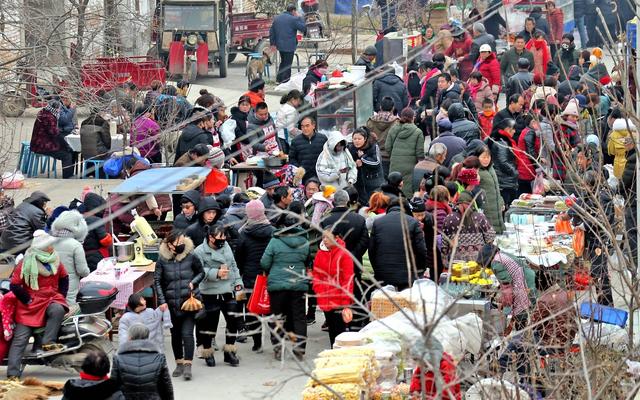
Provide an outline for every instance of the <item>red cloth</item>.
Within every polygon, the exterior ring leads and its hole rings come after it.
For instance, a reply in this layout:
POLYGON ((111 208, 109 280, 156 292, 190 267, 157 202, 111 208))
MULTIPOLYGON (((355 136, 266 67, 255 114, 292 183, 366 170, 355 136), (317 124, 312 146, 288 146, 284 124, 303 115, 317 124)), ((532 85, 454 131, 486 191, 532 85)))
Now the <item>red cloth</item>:
MULTIPOLYGON (((444 352, 440 365, 440 372, 444 382, 442 395, 439 398, 435 382, 435 375, 433 371, 427 371, 424 375, 426 393, 424 393, 427 400, 437 399, 446 400, 459 400, 462 398, 460 386, 456 374, 456 367, 451 356, 444 352)), ((419 367, 415 369, 409 389, 411 393, 422 393, 421 378, 421 371, 419 367)))
POLYGON ((342 308, 352 304, 354 270, 353 261, 348 251, 344 250, 345 243, 340 239, 336 239, 338 245, 328 250, 319 249, 314 260, 313 273, 313 289, 317 297, 317 306, 323 311, 330 311, 342 308))
POLYGON ((490 135, 493 128, 493 120, 496 114, 494 110, 488 115, 483 112, 480 112, 478 118, 480 126, 482 130, 481 135, 482 135, 481 139, 484 140, 490 135))
POLYGON ((548 64, 551 59, 551 56, 548 44, 544 39, 537 40, 535 39, 530 39, 526 45, 526 49, 532 52, 534 60, 534 66, 533 73, 544 77, 546 76, 547 68, 548 64))
POLYGON ((13 293, 9 292, 0 299, 0 312, 2 319, 2 325, 3 333, 2 338, 7 341, 11 341, 15 324, 15 312, 17 305, 17 299, 13 293))
POLYGON ((252 108, 256 108, 255 107, 258 103, 263 102, 265 101, 263 95, 250 91, 247 92, 242 95, 250 98, 250 103, 252 108))
POLYGON ((497 59, 495 53, 491 52, 485 60, 479 61, 476 68, 488 81, 490 86, 496 85, 501 89, 501 77, 500 64, 497 59))
POLYGON ((81 379, 91 381, 103 381, 109 379, 108 375, 100 376, 91 375, 87 373, 81 371, 79 374, 81 379))
MULTIPOLYGON (((517 151, 514 151, 517 157, 519 157, 520 161, 518 164, 519 179, 529 181, 533 181, 535 178, 535 165, 532 160, 531 157, 535 157, 539 150, 540 149, 536 148, 536 154, 533 153, 530 158, 527 154, 527 150, 525 140, 526 135, 530 133, 530 128, 526 127, 521 133, 518 139, 517 151)), ((539 146, 539 142, 537 139, 535 147, 539 146)))
POLYGON ((65 298, 59 291, 58 287, 60 278, 68 277, 68 273, 63 265, 59 264, 56 274, 48 276, 38 275, 38 282, 39 290, 34 290, 28 286, 21 277, 22 261, 15 269, 11 278, 11 284, 21 286, 28 293, 32 300, 30 304, 26 305, 19 301, 17 303, 15 318, 15 322, 31 327, 41 327, 45 326, 46 320, 46 309, 52 303, 61 304, 68 312, 68 306, 65 298))
POLYGON ((473 61, 469 56, 471 49, 472 43, 472 39, 469 34, 465 33, 465 37, 463 41, 457 41, 454 39, 450 46, 446 49, 445 54, 447 56, 456 59, 460 57, 464 57, 464 60, 462 62, 458 63, 458 67, 460 75, 460 80, 466 81, 473 69, 473 61))
POLYGON ((37 153, 57 151, 61 149, 61 143, 59 139, 59 130, 57 124, 57 118, 52 113, 45 109, 41 109, 38 113, 33 127, 30 145, 31 151, 37 153))
POLYGON ((559 44, 562 42, 562 38, 564 31, 564 15, 562 9, 558 8, 555 8, 552 13, 548 13, 547 18, 550 30, 549 35, 551 43, 559 44))

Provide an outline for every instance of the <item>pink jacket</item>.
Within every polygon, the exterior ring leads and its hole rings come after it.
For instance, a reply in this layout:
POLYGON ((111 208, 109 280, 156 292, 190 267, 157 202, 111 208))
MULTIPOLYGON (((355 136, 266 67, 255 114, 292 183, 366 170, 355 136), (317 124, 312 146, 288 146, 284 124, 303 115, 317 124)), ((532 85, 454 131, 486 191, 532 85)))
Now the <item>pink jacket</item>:
POLYGON ((134 120, 131 129, 131 144, 139 150, 142 157, 155 156, 160 150, 160 144, 158 143, 160 131, 160 126, 153 120, 145 116, 140 116, 134 120))

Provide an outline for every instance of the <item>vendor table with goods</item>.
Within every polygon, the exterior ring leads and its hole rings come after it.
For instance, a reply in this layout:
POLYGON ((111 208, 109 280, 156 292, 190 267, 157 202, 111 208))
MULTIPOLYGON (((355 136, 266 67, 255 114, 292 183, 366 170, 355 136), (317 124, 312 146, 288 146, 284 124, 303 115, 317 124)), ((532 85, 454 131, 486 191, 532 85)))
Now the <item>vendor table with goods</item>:
POLYGON ((106 258, 99 262, 96 270, 80 281, 80 289, 89 282, 102 282, 107 283, 117 288, 119 292, 111 306, 113 308, 122 310, 126 309, 129 296, 132 294, 141 292, 147 288, 153 288, 154 280, 154 272, 148 268, 140 269, 127 266, 122 266, 119 262, 116 267, 115 258, 106 258))
POLYGON ((246 189, 256 185, 255 177, 257 174, 261 174, 267 171, 276 171, 280 169, 286 164, 287 160, 286 155, 282 154, 278 150, 272 156, 265 153, 251 157, 244 162, 238 163, 230 167, 231 173, 231 184, 237 187, 240 180, 243 184, 242 188, 246 189), (240 178, 241 173, 244 175, 242 181, 240 178))
MULTIPOLYGON (((65 136, 65 140, 70 147, 73 152, 82 153, 81 144, 81 139, 80 134, 70 134, 65 136)), ((111 135, 111 146, 110 151, 119 151, 123 150, 124 144, 124 139, 122 134, 111 135)))

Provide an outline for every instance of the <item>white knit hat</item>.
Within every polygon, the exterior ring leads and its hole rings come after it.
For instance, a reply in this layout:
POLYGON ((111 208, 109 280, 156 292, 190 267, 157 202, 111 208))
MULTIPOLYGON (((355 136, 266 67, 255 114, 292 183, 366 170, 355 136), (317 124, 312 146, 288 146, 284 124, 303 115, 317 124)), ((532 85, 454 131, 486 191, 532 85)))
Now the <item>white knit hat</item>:
POLYGON ((565 107, 564 111, 562 113, 563 116, 567 116, 572 115, 578 117, 580 116, 578 106, 577 100, 573 99, 571 99, 567 104, 565 107))
POLYGON ((632 121, 621 118, 615 120, 612 126, 612 130, 617 131, 629 130, 630 131, 637 131, 637 129, 632 121))
POLYGON ((56 239, 48 234, 43 230, 36 230, 33 234, 33 239, 31 247, 40 250, 45 250, 54 244, 56 239))
POLYGON ((210 145, 208 145, 209 150, 208 159, 213 167, 220 169, 224 165, 225 157, 224 152, 218 147, 214 147, 210 145))

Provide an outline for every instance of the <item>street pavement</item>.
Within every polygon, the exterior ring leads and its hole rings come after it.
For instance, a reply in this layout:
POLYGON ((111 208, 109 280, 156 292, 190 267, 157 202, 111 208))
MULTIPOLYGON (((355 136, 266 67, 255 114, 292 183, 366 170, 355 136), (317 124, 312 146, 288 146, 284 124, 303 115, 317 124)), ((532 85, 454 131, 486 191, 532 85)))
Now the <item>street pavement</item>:
MULTIPOLYGON (((292 399, 299 398, 307 379, 302 370, 312 368, 313 359, 317 353, 329 347, 328 333, 319 330, 324 318, 319 311, 317 323, 309 327, 309 336, 306 359, 299 365, 289 354, 283 362, 275 361, 270 343, 266 345, 264 353, 258 354, 251 351, 252 343, 250 338, 246 344, 239 344, 240 367, 235 368, 224 364, 222 352, 216 352, 217 367, 212 368, 207 367, 202 360, 195 359, 193 369, 193 381, 187 382, 181 378, 173 379, 175 398, 189 400, 211 398, 246 399, 292 399)), ((96 192, 104 196, 121 181, 115 180, 74 179, 68 180, 39 178, 41 179, 27 179, 24 188, 16 190, 8 190, 7 194, 14 197, 17 205, 34 190, 42 190, 50 196, 52 206, 66 205, 75 197, 79 196, 84 186, 88 185, 96 192)), ((29 141, 35 117, 39 109, 29 108, 21 118, 5 118, 0 124, 0 164, 4 164, 4 171, 11 171, 17 163, 20 146, 20 141, 29 141)), ((244 75, 245 58, 241 56, 231 65, 229 76, 223 80, 215 75, 197 79, 192 90, 196 95, 203 86, 214 94, 222 98, 230 108, 247 89, 247 79, 244 75)), ((27 366, 24 376, 33 376, 40 379, 62 381, 76 377, 78 373, 41 366, 27 366)), ((279 107, 280 95, 268 95, 265 99, 274 113, 279 107)), ((165 348, 170 370, 175 366, 170 345, 170 338, 167 333, 165 348)), ((217 342, 221 349, 224 342, 225 321, 222 317, 217 337, 217 342)), ((79 107, 79 120, 82 121, 87 114, 87 108, 79 107)), ((4 376, 6 368, 0 366, 0 376, 4 376)), ((272 66, 271 72, 273 78, 276 72, 272 66)))

